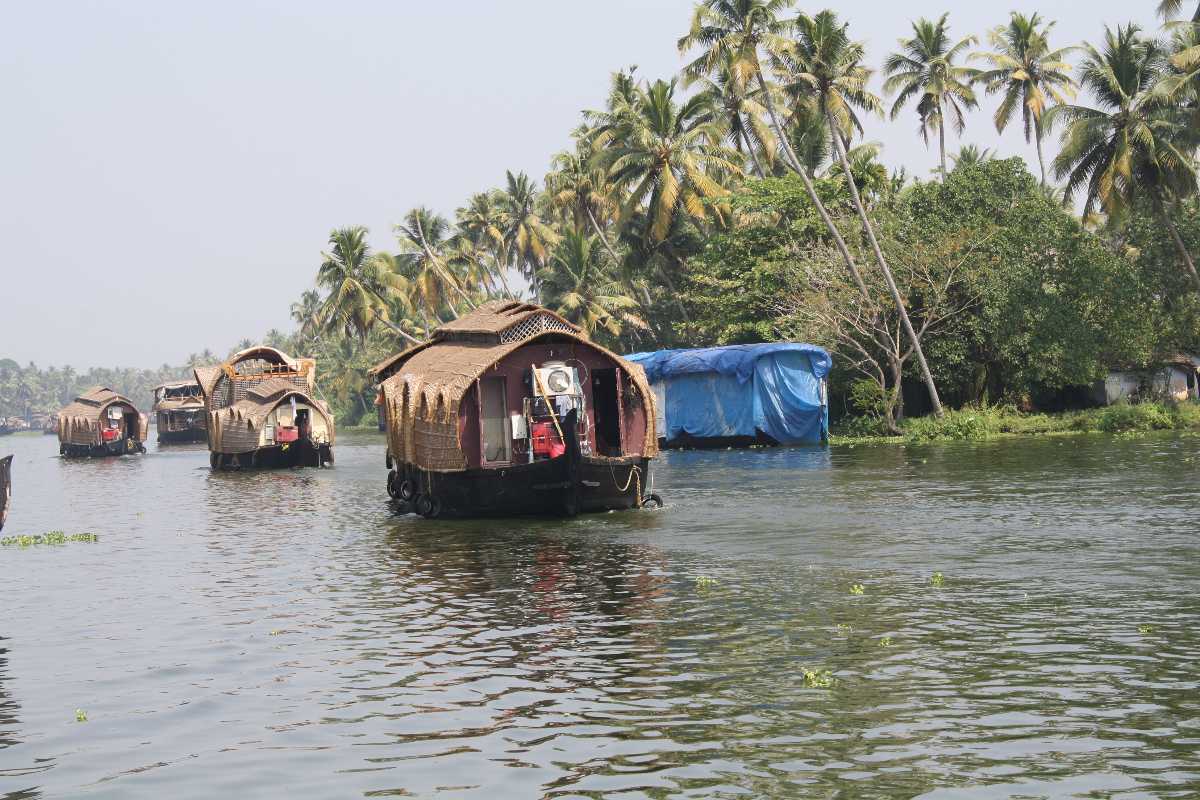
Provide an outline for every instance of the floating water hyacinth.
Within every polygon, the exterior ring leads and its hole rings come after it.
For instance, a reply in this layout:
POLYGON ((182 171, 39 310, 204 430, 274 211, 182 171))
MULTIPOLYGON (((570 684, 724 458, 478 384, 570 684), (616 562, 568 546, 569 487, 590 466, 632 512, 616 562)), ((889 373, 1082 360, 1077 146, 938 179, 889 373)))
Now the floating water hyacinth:
POLYGON ((944 585, 944 575, 940 572, 934 572, 931 578, 931 585, 935 588, 942 588, 944 585))
POLYGON ((76 722, 87 722, 88 720, 87 714, 84 710, 80 709, 75 709, 75 718, 76 722))
POLYGON ((849 624, 839 623, 836 626, 836 630, 840 633, 849 633, 853 631, 853 626, 849 624))
POLYGON ((829 670, 814 670, 807 667, 801 667, 801 674, 803 683, 806 688, 831 688, 836 681, 829 670))
POLYGON ((853 584, 850 589, 850 595, 860 596, 865 594, 865 587, 861 584, 853 584))
POLYGON ((891 636, 883 636, 879 641, 879 647, 890 647, 893 641, 891 636))
POLYGON ((1155 629, 1152 625, 1139 625, 1138 630, 1139 634, 1144 635, 1148 635, 1153 633, 1155 629))
POLYGON ((696 588, 703 589, 711 588, 717 586, 719 582, 714 578, 706 576, 697 576, 695 579, 696 588))
POLYGON ((74 542, 98 542, 98 535, 91 533, 84 533, 67 535, 62 531, 52 531, 44 534, 20 535, 0 539, 0 546, 28 547, 40 545, 62 545, 74 542))

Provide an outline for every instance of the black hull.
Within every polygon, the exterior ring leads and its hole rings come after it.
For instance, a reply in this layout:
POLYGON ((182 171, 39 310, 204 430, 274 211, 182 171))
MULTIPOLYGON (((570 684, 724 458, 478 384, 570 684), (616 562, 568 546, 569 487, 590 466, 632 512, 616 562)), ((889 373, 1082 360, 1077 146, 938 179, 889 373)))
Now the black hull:
POLYGON ((159 431, 157 440, 161 443, 182 443, 207 442, 207 432, 205 428, 200 427, 178 431, 159 431))
POLYGON ((6 520, 11 499, 11 491, 10 472, 13 456, 10 455, 0 459, 0 530, 2 530, 6 520))
POLYGON ((641 506, 647 483, 649 460, 645 458, 606 459, 585 457, 573 464, 567 454, 558 458, 495 469, 480 469, 457 473, 433 473, 402 465, 389 480, 402 512, 414 511, 425 516, 572 516, 579 513, 634 509, 641 506), (422 503, 436 503, 436 509, 422 503))
POLYGON ((128 455, 144 454, 146 450, 143 443, 130 439, 93 446, 65 444, 60 445, 60 455, 69 458, 98 458, 117 457, 128 455))
POLYGON ((323 467, 335 463, 331 447, 325 444, 316 445, 307 441, 297 441, 286 446, 276 445, 262 448, 247 453, 235 454, 210 453, 210 466, 215 470, 272 469, 281 469, 299 467, 323 467))

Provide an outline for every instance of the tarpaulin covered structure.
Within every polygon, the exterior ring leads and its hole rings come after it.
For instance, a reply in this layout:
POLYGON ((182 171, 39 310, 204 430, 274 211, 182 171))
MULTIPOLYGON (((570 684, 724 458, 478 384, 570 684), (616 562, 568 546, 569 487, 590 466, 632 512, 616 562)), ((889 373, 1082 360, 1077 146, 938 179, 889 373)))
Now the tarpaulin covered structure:
POLYGON ((826 381, 832 363, 828 351, 810 344, 783 342, 682 350, 668 350, 628 355, 626 359, 642 366, 658 400, 658 431, 668 444, 696 440, 770 440, 780 444, 819 443, 828 437, 828 416, 826 381))

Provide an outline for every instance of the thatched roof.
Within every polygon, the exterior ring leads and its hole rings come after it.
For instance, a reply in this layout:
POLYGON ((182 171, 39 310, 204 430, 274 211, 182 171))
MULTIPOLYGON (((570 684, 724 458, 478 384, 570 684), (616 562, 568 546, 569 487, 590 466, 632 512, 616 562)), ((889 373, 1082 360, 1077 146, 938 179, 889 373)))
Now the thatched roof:
POLYGON ((218 366, 207 366, 205 367, 197 367, 193 370, 196 380, 199 384, 204 395, 210 395, 217 381, 223 373, 222 367, 218 366))
POLYGON ((108 388, 96 386, 86 391, 65 407, 58 412, 59 418, 80 417, 99 419, 103 411, 112 404, 121 403, 128 405, 136 411, 136 407, 131 401, 108 388))
POLYGON ((400 364, 434 344, 451 341, 482 342, 491 345, 525 341, 544 332, 557 332, 581 336, 581 329, 550 310, 524 302, 511 300, 493 300, 481 305, 476 309, 434 330, 430 341, 413 346, 382 361, 369 370, 370 375, 381 381, 387 378, 400 364))
POLYGON ((226 363, 233 365, 247 361, 258 359, 273 364, 295 366, 299 361, 276 348, 263 345, 257 345, 235 353, 226 363))
POLYGON ((174 389, 183 388, 191 386, 198 386, 198 382, 194 379, 182 379, 184 380, 179 380, 162 383, 155 387, 153 391, 156 392, 161 389, 174 389))
POLYGON ((313 398, 285 380, 278 379, 265 382, 252 389, 245 398, 227 407, 211 412, 209 417, 210 449, 216 452, 232 453, 249 452, 257 447, 258 436, 271 412, 295 396, 297 401, 309 406, 322 416, 327 425, 331 446, 334 442, 335 430, 334 419, 325 404, 313 398))

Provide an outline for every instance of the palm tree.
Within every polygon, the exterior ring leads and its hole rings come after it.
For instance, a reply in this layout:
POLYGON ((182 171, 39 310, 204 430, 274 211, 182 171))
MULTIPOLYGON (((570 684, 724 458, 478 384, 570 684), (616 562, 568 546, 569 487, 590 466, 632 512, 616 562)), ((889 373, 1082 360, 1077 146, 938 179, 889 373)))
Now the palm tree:
POLYGON ((1013 11, 1008 25, 997 27, 988 35, 993 51, 972 54, 971 58, 986 61, 989 67, 977 74, 976 80, 984 85, 988 94, 1001 93, 1002 99, 993 118, 997 131, 1002 133, 1020 107, 1026 143, 1035 140, 1042 182, 1046 183, 1046 170, 1043 152, 1044 116, 1050 100, 1061 105, 1075 96, 1074 86, 1066 56, 1076 48, 1070 47, 1051 50, 1047 39, 1055 22, 1043 23, 1037 12, 1028 17, 1013 11))
POLYGON ((770 168, 780 143, 765 118, 765 109, 760 101, 762 90, 750 89, 745 81, 740 80, 728 56, 714 74, 700 79, 715 108, 722 109, 728 131, 728 136, 737 152, 745 152, 759 178, 767 174, 763 162, 770 168))
POLYGON ((680 54, 697 47, 700 54, 684 68, 683 74, 688 84, 725 71, 739 93, 744 93, 750 83, 757 83, 760 97, 769 117, 782 153, 791 168, 799 172, 803 169, 800 161, 792 151, 762 67, 762 58, 773 59, 787 48, 791 23, 780 16, 791 7, 793 0, 704 0, 695 7, 689 32, 677 41, 680 54))
POLYGON ((698 93, 678 104, 675 98, 677 82, 658 80, 646 87, 636 87, 633 107, 615 109, 606 123, 597 128, 593 140, 607 144, 596 153, 596 164, 609 172, 613 184, 628 191, 620 223, 623 227, 634 211, 644 203, 651 223, 647 233, 651 243, 663 240, 677 215, 681 212, 698 221, 707 221, 715 214, 720 220, 724 212, 714 203, 729 193, 712 175, 716 173, 742 175, 735 153, 720 144, 723 132, 716 118, 710 97, 698 93))
POLYGON ((1100 207, 1111 217, 1121 217, 1138 198, 1147 199, 1165 226, 1196 286, 1200 291, 1200 276, 1173 220, 1177 201, 1196 191, 1196 166, 1189 152, 1194 145, 1184 111, 1167 101, 1162 93, 1155 91, 1167 68, 1167 54, 1161 43, 1141 36, 1139 27, 1134 24, 1107 30, 1103 51, 1085 44, 1085 59, 1080 68, 1081 83, 1095 99, 1098 108, 1070 105, 1057 106, 1051 113, 1066 120, 1061 152, 1053 163, 1055 175, 1066 179, 1065 194, 1068 199, 1082 189, 1086 192, 1084 216, 1100 207))
POLYGON ((541 272, 541 283, 547 304, 567 319, 582 328, 589 338, 595 338, 597 333, 603 331, 614 340, 618 339, 627 327, 643 331, 648 325, 634 312, 638 307, 637 301, 628 295, 604 268, 595 245, 595 240, 580 229, 574 229, 566 232, 555 248, 549 263, 541 272))
POLYGON ((892 120, 897 118, 907 103, 915 97, 919 98, 917 108, 920 124, 918 129, 927 145, 930 130, 936 130, 939 138, 941 172, 943 181, 947 171, 945 136, 946 115, 950 116, 958 135, 965 129, 964 111, 978 106, 975 94, 970 85, 976 73, 973 69, 957 65, 954 61, 978 40, 972 35, 952 44, 949 33, 948 14, 943 14, 936 22, 923 18, 912 24, 914 37, 899 40, 903 51, 890 54, 884 64, 885 92, 897 95, 891 111, 892 120))
POLYGON ((576 229, 588 224, 615 263, 619 264, 621 259, 609 241, 605 228, 617 218, 620 206, 618 192, 606 170, 597 164, 591 144, 594 132, 585 126, 574 131, 576 150, 559 152, 552 160, 552 171, 546 175, 546 185, 552 206, 568 213, 576 229))
POLYGON ((317 272, 317 285, 328 293, 319 311, 322 327, 328 330, 340 328, 349 336, 357 337, 360 343, 365 342, 366 336, 376 321, 387 323, 387 304, 383 296, 387 290, 387 277, 381 273, 366 241, 367 229, 361 225, 333 230, 329 238, 330 252, 322 254, 324 260, 317 272))
POLYGON ((422 206, 408 211, 403 222, 394 225, 394 230, 404 251, 397 258, 405 275, 410 282, 416 305, 440 323, 439 311, 445 307, 456 319, 459 315, 450 296, 455 295, 470 308, 475 307, 458 277, 437 252, 445 245, 449 227, 447 219, 422 206))
POLYGON ((290 312, 293 319, 299 326, 299 334, 306 339, 313 339, 321 327, 321 300, 320 293, 316 290, 308 290, 302 293, 299 300, 291 305, 290 312))
MULTIPOLYGON (((847 144, 852 134, 862 128, 855 110, 878 111, 882 102, 866 88, 872 72, 861 64, 865 53, 863 45, 850 39, 847 31, 848 25, 839 22, 834 11, 822 11, 814 17, 801 13, 796 20, 796 38, 783 63, 789 78, 788 89, 801 102, 811 102, 821 111, 826 121, 830 138, 844 174, 851 177, 846 183, 865 235, 873 252, 921 370, 935 415, 941 416, 943 412, 941 401, 918 336, 915 331, 889 265, 883 253, 861 197, 848 155, 847 144)), ((866 296, 866 289, 860 284, 860 290, 866 296)))
MULTIPOLYGON (((1165 20, 1172 20, 1176 18, 1183 9, 1184 4, 1184 0, 1160 0, 1157 10, 1160 17, 1165 20)), ((1192 22, 1196 23, 1200 23, 1200 3, 1198 3, 1196 10, 1193 15, 1192 22)))
POLYGON ((506 171, 506 186, 499 196, 505 227, 505 240, 511 257, 520 271, 532 282, 536 296, 537 270, 544 264, 557 237, 553 229, 542 218, 537 208, 538 195, 535 183, 523 172, 515 175, 510 171, 506 171))
POLYGON ((488 254, 492 262, 492 271, 503 287, 506 298, 514 296, 506 277, 510 264, 505 226, 505 217, 497 192, 478 192, 469 198, 466 206, 457 209, 456 218, 459 231, 468 238, 477 250, 488 254))
POLYGON ((981 148, 973 144, 969 144, 961 147, 958 154, 950 157, 954 164, 953 171, 963 168, 967 168, 985 163, 994 160, 995 155, 994 151, 988 148, 981 148))

